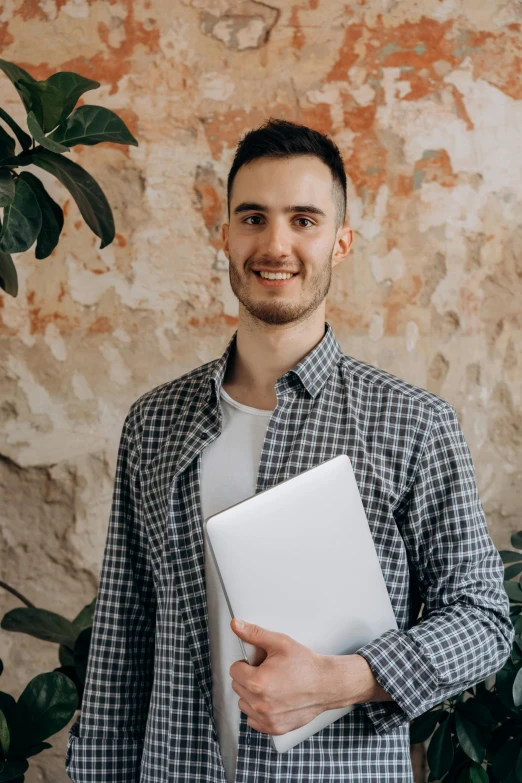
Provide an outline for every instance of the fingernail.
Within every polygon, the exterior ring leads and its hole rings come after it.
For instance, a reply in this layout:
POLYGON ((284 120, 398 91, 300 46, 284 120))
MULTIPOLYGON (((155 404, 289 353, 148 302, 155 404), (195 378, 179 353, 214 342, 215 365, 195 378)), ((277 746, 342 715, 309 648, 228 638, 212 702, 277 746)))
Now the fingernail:
POLYGON ((244 621, 240 619, 236 618, 236 624, 237 628, 242 629, 244 629, 245 625, 244 621))

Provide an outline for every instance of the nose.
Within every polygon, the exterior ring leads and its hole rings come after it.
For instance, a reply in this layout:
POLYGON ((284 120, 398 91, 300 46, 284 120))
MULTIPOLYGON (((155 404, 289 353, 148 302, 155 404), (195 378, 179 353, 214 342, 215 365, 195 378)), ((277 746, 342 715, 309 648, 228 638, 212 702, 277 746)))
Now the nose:
POLYGON ((290 230, 283 220, 274 219, 267 227, 263 234, 263 249, 264 253, 267 257, 278 258, 285 258, 290 255, 292 251, 291 238, 291 234, 290 230))

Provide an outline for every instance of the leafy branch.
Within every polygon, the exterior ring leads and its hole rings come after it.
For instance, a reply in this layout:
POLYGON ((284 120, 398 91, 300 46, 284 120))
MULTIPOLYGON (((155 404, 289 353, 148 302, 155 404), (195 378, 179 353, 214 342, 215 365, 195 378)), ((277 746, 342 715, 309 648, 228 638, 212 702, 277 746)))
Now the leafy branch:
POLYGON ((42 81, 37 81, 26 71, 13 63, 0 59, 0 69, 12 82, 26 110, 28 134, 0 106, 0 206, 3 210, 3 220, 0 224, 0 287, 15 298, 18 292, 18 278, 11 254, 27 251, 36 242, 35 255, 39 260, 48 257, 57 245, 64 224, 63 211, 47 192, 39 178, 26 170, 18 173, 17 169, 32 164, 55 176, 71 194, 88 226, 101 240, 100 249, 113 242, 115 232, 113 214, 107 198, 94 178, 84 169, 65 156, 75 144, 92 145, 107 142, 138 146, 137 141, 117 114, 103 107, 85 104, 75 109, 78 100, 85 92, 101 87, 100 83, 71 72, 59 72, 42 81), (16 151, 17 142, 21 149, 16 151))

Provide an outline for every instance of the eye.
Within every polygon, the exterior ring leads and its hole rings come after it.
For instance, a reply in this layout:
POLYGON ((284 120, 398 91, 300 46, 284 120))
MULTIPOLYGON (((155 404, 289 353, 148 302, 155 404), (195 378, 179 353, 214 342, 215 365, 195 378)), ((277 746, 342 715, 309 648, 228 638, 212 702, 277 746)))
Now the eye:
POLYGON ((252 219, 257 220, 261 218, 261 216, 259 215, 251 215, 253 216, 248 216, 243 222, 248 224, 246 225, 260 225, 257 223, 253 223, 255 224, 249 223, 247 223, 247 221, 252 219))
MULTIPOLYGON (((300 217, 296 219, 300 221, 306 221, 312 226, 314 225, 313 221, 305 217, 300 217)), ((306 228, 310 226, 308 226, 301 226, 306 228)))

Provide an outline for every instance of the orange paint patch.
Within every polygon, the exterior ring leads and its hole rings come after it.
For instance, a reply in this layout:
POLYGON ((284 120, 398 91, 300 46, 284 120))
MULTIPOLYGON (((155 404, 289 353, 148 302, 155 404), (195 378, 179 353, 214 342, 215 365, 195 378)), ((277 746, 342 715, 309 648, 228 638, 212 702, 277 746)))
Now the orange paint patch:
POLYGON ((105 316, 101 316, 91 323, 86 331, 90 334, 108 333, 113 331, 113 326, 110 320, 105 316))
POLYGON ((40 5, 32 0, 22 0, 12 12, 14 17, 19 16, 25 21, 28 21, 35 18, 45 21, 47 21, 48 17, 40 7, 40 5))
POLYGON ((290 18, 288 23, 290 27, 294 28, 293 38, 291 44, 292 47, 298 50, 302 49, 305 43, 305 37, 302 31, 301 26, 298 15, 300 10, 299 6, 293 6, 290 18))
POLYGON ((325 78, 326 81, 346 81, 349 69, 360 59, 360 54, 359 45, 368 34, 367 30, 360 24, 353 24, 346 27, 344 42, 339 52, 338 58, 334 65, 325 78))
POLYGON ((410 317, 407 308, 416 304, 417 297, 422 288, 422 281, 420 275, 413 275, 409 278, 403 279, 400 286, 393 286, 390 290, 388 298, 382 303, 385 310, 384 329, 384 335, 397 336, 400 332, 400 328, 404 320, 410 317))
POLYGON ((518 100, 522 99, 522 80, 520 75, 522 71, 522 37, 518 30, 512 30, 510 25, 510 32, 494 36, 490 35, 486 43, 481 50, 477 51, 472 59, 473 67, 473 75, 475 79, 481 78, 499 89, 510 97, 518 100))
POLYGON ((232 326, 237 325, 238 321, 238 318, 233 316, 228 315, 222 312, 214 315, 203 318, 191 317, 187 322, 188 325, 196 328, 202 328, 204 329, 210 327, 211 331, 214 331, 223 325, 232 326))
POLYGON ((127 241, 123 235, 119 233, 115 233, 115 237, 117 242, 120 247, 124 247, 127 245, 127 241))
POLYGON ((111 84, 110 95, 117 93, 119 80, 131 70, 133 54, 137 46, 142 46, 150 52, 156 52, 159 48, 159 30, 155 25, 148 29, 140 22, 135 19, 134 11, 135 5, 133 0, 123 0, 127 10, 127 14, 123 22, 124 39, 118 47, 111 46, 109 42, 109 28, 101 22, 97 27, 101 42, 105 44, 105 51, 99 52, 88 59, 83 57, 74 58, 62 64, 62 69, 76 72, 105 84, 111 84))
POLYGON ((332 129, 332 121, 330 107, 326 104, 319 104, 309 108, 302 108, 300 122, 324 134, 329 134, 332 129))
POLYGON ((205 225, 209 231, 213 230, 220 221, 223 207, 221 199, 215 189, 210 183, 202 182, 198 183, 196 182, 193 187, 199 195, 201 200, 201 207, 205 225))
POLYGON ((0 24, 0 50, 5 48, 14 42, 14 38, 9 31, 8 26, 8 22, 0 24))
POLYGON ((264 123, 269 117, 285 119, 291 121, 307 124, 311 127, 322 132, 327 133, 331 131, 332 124, 329 106, 325 104, 301 109, 299 115, 295 107, 284 104, 276 104, 263 108, 255 107, 250 111, 236 110, 214 115, 204 118, 204 129, 213 159, 219 160, 224 149, 236 147, 241 136, 246 132, 264 123))
POLYGON ((346 172, 352 181, 358 195, 364 199, 365 191, 376 192, 386 181, 387 160, 388 154, 387 149, 383 147, 374 130, 357 136, 355 140, 352 155, 345 163, 346 172))
POLYGON ((79 230, 82 226, 83 224, 81 220, 78 220, 74 222, 74 225, 75 229, 79 230))
POLYGON ((449 156, 446 150, 442 149, 433 151, 426 157, 416 162, 415 167, 414 181, 420 177, 422 184, 436 182, 444 187, 453 188, 458 182, 458 176, 454 174, 449 156), (422 176, 417 173, 422 171, 422 176))
POLYGON ((30 334, 40 333, 44 333, 49 323, 59 323, 59 330, 63 333, 69 333, 78 327, 78 320, 71 322, 70 318, 58 312, 49 312, 41 315, 42 307, 36 307, 29 310, 30 326, 30 334))
POLYGON ((347 96, 343 105, 344 111, 343 113, 345 126, 349 128, 355 133, 361 133, 369 131, 374 124, 377 108, 376 104, 371 104, 365 107, 359 106, 351 96, 347 96))
POLYGON ((270 117, 275 117, 295 121, 297 120, 295 109, 285 104, 276 104, 275 106, 257 107, 248 112, 244 110, 232 110, 224 113, 214 114, 204 118, 204 131, 211 151, 212 157, 216 160, 220 159, 224 148, 232 148, 236 146, 241 136, 248 130, 260 125, 270 117))
POLYGON ((62 206, 62 209, 64 216, 67 216, 69 211, 70 201, 70 199, 66 199, 66 200, 62 206))
POLYGON ((458 116, 465 121, 468 130, 474 130, 474 125, 468 114, 465 106, 463 97, 459 90, 454 86, 456 85, 451 85, 453 95, 458 116))

